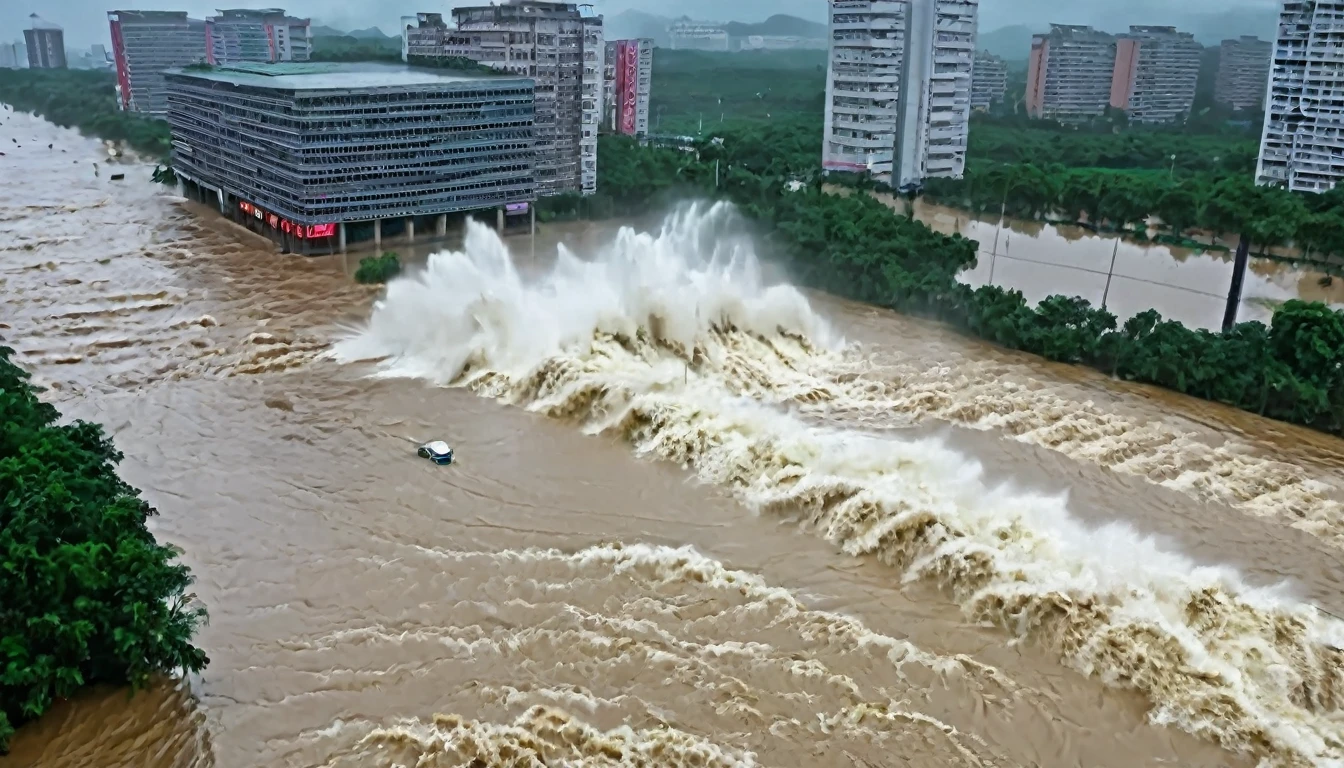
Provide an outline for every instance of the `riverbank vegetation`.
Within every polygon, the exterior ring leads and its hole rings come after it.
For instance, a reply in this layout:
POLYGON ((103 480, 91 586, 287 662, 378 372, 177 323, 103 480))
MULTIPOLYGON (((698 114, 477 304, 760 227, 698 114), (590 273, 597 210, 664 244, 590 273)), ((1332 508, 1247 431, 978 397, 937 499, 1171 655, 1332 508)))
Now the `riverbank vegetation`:
POLYGON ((10 360, 14 350, 0 346, 0 754, 4 753, 15 728, 42 715, 56 699, 70 696, 86 685, 107 684, 145 687, 154 674, 201 670, 209 660, 190 640, 206 616, 186 591, 193 579, 172 549, 157 543, 145 523, 156 512, 114 470, 122 457, 97 424, 77 421, 60 425, 57 409, 41 401, 27 374, 10 360))
MULTIPOLYGON (((989 285, 975 290, 957 281, 957 275, 976 263, 977 244, 960 236, 939 234, 866 194, 827 194, 813 154, 803 157, 797 126, 783 122, 732 126, 698 143, 693 151, 641 146, 627 137, 607 136, 600 139, 599 196, 606 201, 588 210, 629 216, 663 201, 649 189, 731 200, 763 230, 768 253, 782 263, 799 283, 851 299, 942 321, 965 333, 1061 362, 1087 365, 1118 378, 1158 386, 1344 436, 1344 315, 1318 303, 1289 301, 1276 312, 1271 324, 1244 322, 1223 333, 1189 329, 1150 310, 1119 325, 1114 315, 1078 297, 1052 296, 1032 307, 1020 293, 989 285)), ((1259 200, 1238 186, 1213 207, 1228 231, 1254 230, 1259 200)))
POLYGON ((354 277, 357 282, 364 284, 374 284, 385 283, 400 274, 402 269, 398 254, 394 252, 385 252, 379 257, 366 257, 361 259, 354 277))
POLYGON ((360 38, 343 35, 317 35, 312 38, 311 60, 331 62, 374 62, 401 63, 401 38, 374 38, 368 37, 360 38))
POLYGON ((0 102, 9 104, 19 111, 30 112, 58 125, 77 129, 85 135, 115 142, 123 142, 132 149, 150 159, 166 161, 171 151, 171 138, 168 122, 122 111, 118 108, 114 76, 111 72, 88 70, 10 69, 0 79, 0 102))

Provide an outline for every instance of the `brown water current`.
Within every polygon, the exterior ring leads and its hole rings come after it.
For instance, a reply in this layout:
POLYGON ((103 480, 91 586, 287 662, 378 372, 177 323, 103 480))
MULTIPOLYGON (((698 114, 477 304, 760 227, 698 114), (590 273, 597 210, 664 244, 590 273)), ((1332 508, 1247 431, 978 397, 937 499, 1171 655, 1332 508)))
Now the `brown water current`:
POLYGON ((386 292, 352 283, 353 257, 298 258, 149 182, 149 168, 126 162, 126 181, 109 182, 103 145, 29 116, 0 111, 0 128, 0 187, 0 336, 67 415, 103 422, 126 457, 121 470, 160 510, 155 534, 182 549, 212 618, 198 638, 212 662, 199 678, 142 691, 90 690, 19 732, 4 768, 323 766, 1137 766, 1337 765, 1344 755, 1339 621, 1344 537, 1344 445, 1332 438, 982 345, 931 325, 834 299, 754 288, 748 274, 685 265, 718 224, 713 213, 688 214, 655 237, 591 226, 546 227, 533 265, 528 240, 509 238, 525 275, 502 268, 494 236, 476 230, 386 292), (446 438, 461 462, 442 468, 415 458, 413 441, 446 438), (548 266, 558 241, 608 267, 548 266))

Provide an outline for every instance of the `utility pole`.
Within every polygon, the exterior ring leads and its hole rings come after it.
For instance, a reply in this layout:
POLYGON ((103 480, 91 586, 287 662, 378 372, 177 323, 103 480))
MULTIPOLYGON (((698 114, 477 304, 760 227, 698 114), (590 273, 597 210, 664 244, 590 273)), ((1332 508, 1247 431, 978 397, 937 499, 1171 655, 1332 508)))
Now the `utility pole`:
POLYGON ((1222 325, 1222 331, 1227 332, 1235 325, 1242 294, 1245 275, 1248 264, 1250 241, 1249 236, 1243 233, 1240 238, 1235 254, 1233 274, 1222 325))

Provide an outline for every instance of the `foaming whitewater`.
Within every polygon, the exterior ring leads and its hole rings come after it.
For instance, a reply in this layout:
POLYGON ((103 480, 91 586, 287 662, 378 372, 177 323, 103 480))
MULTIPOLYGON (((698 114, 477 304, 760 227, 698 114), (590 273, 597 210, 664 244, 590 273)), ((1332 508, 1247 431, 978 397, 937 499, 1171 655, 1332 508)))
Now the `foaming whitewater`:
POLYGON ((729 206, 720 204, 707 208, 691 206, 668 218, 657 235, 621 228, 613 244, 593 260, 581 260, 561 245, 554 268, 537 280, 525 280, 512 261, 508 249, 492 229, 470 221, 463 251, 431 255, 425 270, 389 284, 385 298, 376 303, 367 329, 335 347, 340 360, 387 358, 382 368, 387 375, 422 378, 446 384, 457 379, 468 369, 488 369, 508 376, 524 375, 543 361, 562 357, 589 345, 596 335, 645 342, 686 355, 705 334, 728 328, 766 337, 784 334, 829 346, 835 343, 827 325, 813 312, 800 292, 788 285, 767 286, 750 240, 732 233, 733 213, 729 206))
POLYGON ((377 360, 380 375, 416 377, 460 387, 580 424, 587 432, 620 434, 641 454, 677 461, 706 481, 729 487, 752 509, 793 518, 853 555, 874 554, 909 579, 934 579, 954 595, 970 619, 996 623, 1016 638, 1052 648, 1070 667, 1118 688, 1137 689, 1153 704, 1149 716, 1276 765, 1343 765, 1344 625, 1297 600, 1284 588, 1251 588, 1232 569, 1200 566, 1119 523, 1092 530, 1071 516, 1067 498, 987 482, 978 463, 940 442, 817 424, 800 414, 872 385, 843 374, 847 352, 796 289, 766 284, 748 240, 729 235, 729 208, 685 208, 653 235, 622 229, 611 246, 587 262, 562 249, 552 271, 529 280, 518 274, 503 243, 484 226, 470 229, 464 252, 434 255, 423 273, 392 283, 364 329, 332 348, 340 361, 377 360))

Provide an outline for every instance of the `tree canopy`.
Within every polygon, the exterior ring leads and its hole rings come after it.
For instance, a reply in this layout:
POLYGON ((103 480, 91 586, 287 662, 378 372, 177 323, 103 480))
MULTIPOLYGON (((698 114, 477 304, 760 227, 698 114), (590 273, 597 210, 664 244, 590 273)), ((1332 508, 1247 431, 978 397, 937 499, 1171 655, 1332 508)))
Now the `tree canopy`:
POLYGON ((13 350, 0 346, 0 753, 4 753, 15 727, 42 715, 56 698, 70 696, 83 686, 104 683, 144 687, 155 673, 202 670, 209 658, 190 641, 206 614, 185 591, 193 580, 186 566, 176 562, 175 551, 156 542, 145 521, 157 512, 114 472, 122 457, 98 425, 80 421, 60 425, 57 409, 40 400, 26 373, 10 361, 13 350))

